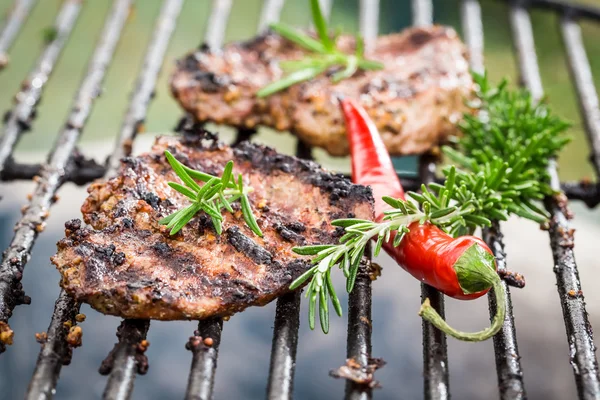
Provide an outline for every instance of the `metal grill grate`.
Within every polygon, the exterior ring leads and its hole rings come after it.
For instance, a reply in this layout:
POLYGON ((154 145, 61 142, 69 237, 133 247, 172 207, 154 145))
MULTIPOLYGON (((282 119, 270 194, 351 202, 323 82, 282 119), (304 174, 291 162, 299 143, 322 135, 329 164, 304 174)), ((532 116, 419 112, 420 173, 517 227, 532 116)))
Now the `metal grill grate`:
MULTIPOLYGON (((15 227, 14 237, 3 255, 0 271, 0 322, 7 322, 16 306, 30 301, 23 293, 20 281, 38 234, 62 184, 69 181, 83 184, 101 176, 114 174, 120 159, 131 152, 132 143, 146 116, 165 54, 184 1, 168 0, 164 2, 112 154, 105 168, 86 160, 76 150, 75 146, 89 116, 125 23, 133 0, 115 0, 69 116, 45 165, 19 165, 11 158, 21 135, 31 127, 38 102, 82 8, 80 0, 66 0, 56 20, 57 35, 45 48, 5 123, 0 140, 0 178, 5 181, 40 176, 29 205, 15 227)), ((561 16, 560 27, 572 76, 591 147, 594 167, 600 178, 600 109, 578 22, 580 18, 600 19, 600 11, 591 7, 575 6, 556 0, 510 1, 510 21, 523 84, 539 99, 543 95, 528 7, 538 7, 551 10, 561 16)), ((547 199, 546 206, 552 217, 549 232, 555 263, 554 267, 579 399, 600 399, 600 386, 594 343, 582 296, 569 297, 569 291, 579 292, 581 288, 572 248, 564 243, 571 240, 566 206, 555 199, 547 199)), ((269 399, 292 399, 295 363, 299 327, 300 293, 291 293, 277 300, 267 393, 269 399)), ((52 398, 62 365, 69 364, 71 349, 66 343, 65 323, 74 320, 80 306, 61 290, 27 393, 27 399, 52 398)), ((100 372, 109 375, 104 395, 108 400, 130 398, 137 373, 145 373, 147 362, 136 346, 146 337, 150 323, 144 320, 124 320, 117 333, 119 340, 103 364, 100 372)), ((370 257, 365 257, 353 292, 349 297, 347 357, 367 366, 371 353, 371 280, 368 275, 370 257)), ((199 322, 195 336, 210 337, 215 342, 210 347, 191 339, 187 347, 193 352, 186 394, 187 399, 211 399, 223 322, 220 318, 199 322)), ((507 313, 502 331, 493 340, 501 399, 525 399, 526 395, 517 343, 509 288, 504 284, 508 299, 507 313)), ((446 337, 436 329, 424 322, 423 330, 424 390, 426 399, 446 399, 450 397, 446 337)), ((461 13, 465 41, 470 51, 472 70, 483 71, 483 28, 479 0, 462 0, 461 13)), ((35 2, 31 0, 18 0, 10 19, 0 34, 0 67, 6 63, 8 50, 35 2)), ((233 0, 214 0, 204 42, 215 48, 222 44, 233 0)), ((368 47, 378 35, 379 0, 360 0, 360 27, 368 47)), ((555 189, 562 188, 571 199, 583 200, 591 207, 600 202, 600 190, 594 185, 575 183, 560 184, 553 166, 550 171, 555 189)), ((506 256, 499 226, 495 224, 482 235, 497 257, 499 270, 506 269, 506 256)), ((419 179, 402 179, 407 190, 434 179, 435 162, 428 155, 420 158, 419 179)), ((431 24, 433 20, 432 0, 412 0, 413 22, 417 26, 431 24)), ((268 23, 278 20, 285 0, 265 0, 257 30, 263 31, 268 23)), ((372 389, 347 381, 346 399, 371 399, 372 389)), ((440 314, 444 313, 444 297, 430 287, 422 285, 422 298, 429 297, 440 314)), ((311 158, 311 149, 299 141, 295 153, 300 157, 311 158)), ((255 131, 239 131, 235 142, 250 138, 255 131)), ((495 297, 489 296, 490 316, 495 314, 495 297)), ((321 0, 328 16, 331 10, 332 0, 321 0)))

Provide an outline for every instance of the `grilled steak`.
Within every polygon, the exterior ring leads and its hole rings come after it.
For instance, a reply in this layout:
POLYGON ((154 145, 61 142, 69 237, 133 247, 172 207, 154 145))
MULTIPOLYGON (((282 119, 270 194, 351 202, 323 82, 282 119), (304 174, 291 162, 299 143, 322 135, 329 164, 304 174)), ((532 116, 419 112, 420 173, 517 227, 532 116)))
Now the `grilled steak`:
POLYGON ((199 319, 217 315, 230 315, 252 305, 262 305, 287 292, 289 284, 309 267, 309 262, 291 251, 294 245, 336 242, 339 234, 330 224, 331 219, 350 217, 373 219, 373 199, 369 188, 352 184, 344 177, 324 171, 314 163, 278 154, 272 149, 244 142, 233 149, 196 134, 179 139, 172 137, 159 138, 150 153, 134 158, 124 158, 119 174, 106 182, 93 183, 88 190, 89 196, 82 207, 83 218, 92 228, 83 227, 78 219, 66 223, 66 237, 58 242, 58 253, 51 259, 62 274, 61 286, 77 299, 88 303, 101 312, 129 318, 180 319, 199 319), (168 181, 180 181, 163 156, 165 148, 173 153, 176 158, 192 168, 220 176, 227 161, 231 159, 235 162, 234 173, 242 173, 246 184, 254 188, 248 196, 265 238, 257 237, 245 224, 240 211, 224 214, 223 235, 216 235, 211 220, 202 211, 176 235, 170 236, 166 227, 158 225, 158 220, 189 204, 186 198, 167 186, 168 181))
MULTIPOLYGON (((471 93, 472 83, 464 48, 455 31, 448 27, 435 26, 408 29, 402 33, 379 37, 368 58, 383 62, 384 70, 361 72, 335 86, 325 74, 262 100, 255 97, 257 90, 282 77, 279 61, 300 59, 307 55, 305 51, 286 39, 271 33, 256 38, 250 42, 229 44, 221 52, 212 52, 205 46, 181 59, 171 81, 171 90, 183 108, 202 121, 209 121, 247 128, 265 125, 281 131, 289 130, 310 145, 323 147, 332 155, 345 155, 349 152, 342 118, 336 96, 349 96, 359 99, 375 122, 391 154, 413 154, 425 152, 455 132, 455 124, 464 110, 464 99, 471 93)), ((354 50, 354 39, 344 35, 338 41, 339 47, 348 53, 354 50)))

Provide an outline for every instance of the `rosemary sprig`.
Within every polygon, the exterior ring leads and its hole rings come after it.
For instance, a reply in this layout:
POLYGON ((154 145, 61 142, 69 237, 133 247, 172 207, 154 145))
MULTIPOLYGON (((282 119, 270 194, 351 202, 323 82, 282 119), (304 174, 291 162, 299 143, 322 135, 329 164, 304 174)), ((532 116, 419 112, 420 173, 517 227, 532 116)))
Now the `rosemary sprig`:
POLYGON ((353 76, 359 69, 366 70, 376 70, 384 68, 382 63, 365 59, 363 39, 357 35, 354 55, 344 53, 335 47, 336 37, 330 37, 327 22, 321 10, 319 0, 310 0, 314 24, 318 35, 318 39, 285 24, 279 23, 270 24, 270 28, 281 36, 315 54, 300 60, 287 61, 280 64, 283 70, 288 73, 285 77, 266 86, 257 92, 257 97, 265 97, 301 82, 309 80, 336 66, 339 70, 331 76, 331 80, 335 83, 353 76))
POLYGON ((239 200, 241 204, 241 208, 244 219, 249 228, 257 235, 263 237, 262 232, 251 209, 247 194, 253 190, 249 187, 244 187, 242 176, 239 174, 236 181, 233 172, 233 160, 227 163, 220 178, 190 168, 181 163, 167 150, 164 155, 171 166, 184 185, 174 182, 167 182, 170 187, 189 198, 191 204, 184 208, 173 213, 158 222, 162 225, 166 225, 170 230, 170 235, 174 235, 186 225, 198 212, 203 211, 210 216, 217 234, 222 234, 222 208, 233 213, 232 203, 239 200), (199 185, 196 180, 205 182, 204 186, 199 185))
MULTIPOLYGON (((450 205, 451 198, 446 195, 436 201, 436 206, 424 199, 421 209, 417 205, 422 196, 409 191, 408 195, 416 201, 412 201, 384 197, 383 201, 395 208, 387 212, 383 222, 379 223, 360 219, 340 219, 332 221, 332 225, 345 228, 345 233, 336 245, 312 245, 293 248, 297 254, 315 256, 311 262, 315 265, 295 280, 289 288, 293 290, 299 287, 311 278, 306 295, 309 299, 309 327, 314 330, 316 299, 319 298, 320 320, 323 331, 328 333, 329 321, 328 301, 331 301, 337 314, 341 316, 342 312, 339 300, 333 288, 331 277, 331 269, 336 265, 341 269, 346 279, 346 291, 352 292, 360 264, 368 242, 376 236, 377 240, 374 251, 375 257, 379 254, 384 243, 390 240, 391 235, 395 231, 394 246, 399 245, 405 234, 409 232, 408 227, 415 222, 423 223, 428 222, 444 227, 465 224, 465 216, 473 215, 474 207, 469 201, 459 205, 450 205)), ((455 184, 452 177, 457 171, 453 168, 449 170, 450 178, 439 192, 446 193, 455 191, 455 184)))
POLYGON ((507 220, 512 213, 542 224, 549 216, 539 203, 547 195, 551 194, 546 168, 550 159, 555 157, 569 140, 564 134, 568 124, 551 114, 544 104, 536 105, 526 91, 509 91, 504 80, 496 87, 490 86, 486 75, 473 75, 479 88, 475 99, 470 105, 477 112, 466 115, 460 125, 463 135, 457 142, 456 149, 445 146, 444 151, 456 165, 444 168, 445 181, 443 185, 434 183, 421 187, 421 193, 407 192, 407 200, 384 197, 384 201, 393 207, 386 214, 382 222, 354 219, 334 220, 331 225, 344 227, 345 233, 336 245, 312 245, 293 248, 297 254, 314 256, 312 260, 314 266, 294 281, 289 288, 296 289, 311 278, 306 295, 309 299, 309 326, 314 329, 316 299, 319 299, 321 327, 326 334, 329 327, 328 301, 332 302, 337 313, 341 316, 341 309, 331 281, 331 269, 337 265, 343 272, 347 280, 346 289, 352 291, 362 256, 369 241, 377 237, 374 254, 378 255, 383 245, 395 233, 393 245, 397 247, 413 222, 433 223, 454 237, 472 233, 479 227, 491 226, 491 220, 507 220))
MULTIPOLYGON (((491 85, 486 74, 472 73, 477 88, 476 100, 467 104, 478 112, 474 114, 465 114, 459 126, 464 135, 458 141, 458 151, 466 156, 463 160, 451 156, 453 161, 474 171, 478 170, 477 165, 483 165, 493 159, 503 159, 511 168, 510 182, 520 173, 523 181, 526 177, 531 181, 537 181, 535 197, 552 194, 549 184, 547 169, 550 159, 555 158, 561 150, 571 139, 564 134, 570 124, 553 115, 546 104, 542 103, 537 104, 526 90, 519 89, 512 91, 508 90, 508 82, 504 79, 496 88, 491 85)), ((519 201, 526 203, 531 197, 531 191, 523 191, 519 201)))

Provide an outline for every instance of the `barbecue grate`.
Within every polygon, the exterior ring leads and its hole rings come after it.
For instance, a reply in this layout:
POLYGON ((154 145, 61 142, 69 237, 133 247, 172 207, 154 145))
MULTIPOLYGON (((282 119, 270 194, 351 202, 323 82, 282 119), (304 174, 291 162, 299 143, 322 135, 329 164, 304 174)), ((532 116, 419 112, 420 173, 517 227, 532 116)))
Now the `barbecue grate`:
MULTIPOLYGON (((22 289, 20 281, 39 232, 58 191, 65 182, 83 184, 115 172, 120 158, 130 153, 132 144, 146 116, 165 54, 184 0, 164 0, 155 28, 112 154, 105 166, 98 165, 79 154, 75 146, 90 114, 128 15, 133 0, 115 0, 96 48, 67 120, 44 164, 19 164, 13 158, 13 152, 22 134, 30 128, 44 88, 76 21, 82 6, 80 0, 65 0, 56 21, 56 36, 44 49, 20 96, 20 100, 9 113, 0 138, 0 177, 3 181, 31 179, 39 175, 33 195, 22 217, 16 224, 14 237, 3 255, 0 271, 0 324, 7 322, 16 306, 30 302, 22 289)), ((595 171, 600 177, 600 109, 578 23, 580 19, 600 20, 600 10, 556 0, 511 0, 509 19, 523 84, 539 99, 543 95, 529 13, 531 7, 547 9, 558 14, 567 57, 590 144, 595 171)), ((545 206, 552 215, 549 232, 555 264, 555 272, 579 399, 600 399, 600 384, 594 344, 583 297, 567 299, 570 291, 580 292, 581 287, 572 248, 563 244, 565 238, 571 240, 566 206, 555 199, 548 199, 545 206)), ((292 395, 299 324, 300 294, 292 292, 277 301, 267 393, 269 399, 289 399, 292 395)), ((80 305, 61 291, 27 393, 27 399, 52 398, 62 366, 70 361, 71 348, 67 345, 65 323, 73 321, 80 305)), ((123 320, 117 333, 119 340, 101 368, 101 373, 109 375, 103 397, 110 399, 125 399, 131 396, 136 374, 146 372, 147 361, 137 346, 146 336, 151 323, 141 320, 123 320)), ((370 257, 365 257, 353 292, 349 297, 347 356, 366 366, 371 354, 371 281, 368 275, 370 257)), ((214 339, 212 347, 191 340, 188 346, 193 355, 186 394, 187 399, 211 399, 223 323, 221 319, 199 321, 197 335, 214 339)), ((517 343, 509 287, 503 284, 508 297, 507 314, 502 331, 493 340, 501 399, 525 399, 526 395, 517 343)), ((436 329, 423 323, 424 394, 426 399, 446 399, 450 397, 446 337, 436 329)), ((483 29, 479 0, 462 0, 461 13, 465 41, 471 53, 471 67, 477 71, 483 71, 483 29)), ((13 14, 0 34, 0 68, 35 0, 17 0, 13 14)), ((213 0, 209 26, 204 41, 212 47, 220 47, 234 0, 213 0)), ((600 191, 596 185, 572 182, 560 184, 554 166, 550 170, 554 188, 562 188, 570 199, 584 200, 590 208, 600 203, 600 191)), ((360 27, 368 46, 376 38, 379 13, 379 0, 360 0, 360 27)), ((434 179, 435 161, 426 155, 420 158, 419 179, 404 178, 405 189, 413 189, 434 179)), ((497 223, 492 228, 484 231, 484 238, 496 254, 500 271, 506 268, 503 238, 497 223)), ((433 7, 431 0, 412 0, 413 24, 421 25, 432 24, 433 7)), ((265 0, 257 29, 263 30, 269 22, 278 20, 285 0, 265 0)), ((371 389, 347 381, 346 399, 371 399, 371 389)), ((430 287, 422 285, 422 298, 429 297, 440 314, 444 313, 444 297, 430 287)), ((310 158, 312 149, 298 141, 296 152, 299 157, 310 158)), ((256 132, 240 131, 235 142, 250 138, 256 132)), ((494 297, 489 296, 490 316, 495 313, 494 297)), ((322 0, 327 16, 333 0, 322 0)), ((0 352, 6 350, 0 342, 0 352)))

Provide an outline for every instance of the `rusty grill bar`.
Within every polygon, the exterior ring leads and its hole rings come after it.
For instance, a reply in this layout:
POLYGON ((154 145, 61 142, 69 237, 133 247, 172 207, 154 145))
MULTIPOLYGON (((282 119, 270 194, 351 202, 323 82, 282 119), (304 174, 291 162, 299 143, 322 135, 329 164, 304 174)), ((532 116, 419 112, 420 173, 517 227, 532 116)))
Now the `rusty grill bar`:
MULTIPOLYGON (((505 291, 506 301, 506 313, 504 323, 500 332, 493 338, 495 358, 499 389, 501 399, 523 399, 527 397, 523 382, 523 376, 516 336, 511 295, 507 284, 503 280, 501 289, 505 291)), ((471 68, 475 71, 484 72, 483 57, 483 30, 480 5, 478 1, 465 0, 462 5, 462 16, 465 41, 469 50, 471 68)), ((506 271, 506 254, 504 250, 503 236, 498 222, 494 222, 491 228, 483 229, 483 238, 495 255, 497 262, 498 271, 506 271)), ((491 320, 496 312, 496 300, 492 290, 488 297, 491 320)))
MULTIPOLYGON (((58 191, 64 182, 86 183, 101 176, 114 174, 121 158, 130 154, 134 140, 145 119, 165 54, 184 0, 164 0, 147 52, 112 154, 104 167, 88 161, 74 147, 88 118, 126 21, 133 0, 115 0, 66 123, 44 165, 20 164, 13 159, 13 152, 22 134, 30 128, 45 85, 48 80, 81 10, 80 0, 65 0, 55 23, 57 35, 44 48, 34 69, 17 97, 17 103, 7 116, 0 139, 0 177, 2 181, 40 177, 28 206, 15 228, 15 235, 3 256, 0 268, 0 322, 7 322, 15 306, 30 301, 23 293, 20 281, 35 241, 58 191)), ((587 6, 575 6, 559 0, 507 0, 510 4, 509 16, 522 82, 538 100, 543 94, 528 9, 536 7, 554 11, 561 16, 559 28, 565 45, 568 64, 576 90, 592 153, 591 160, 600 179, 600 107, 578 22, 582 18, 600 20, 600 9, 587 6)), ((566 198, 549 198, 545 205, 552 216, 549 232, 559 293, 578 394, 581 399, 600 399, 600 383, 594 345, 583 296, 569 296, 570 292, 580 293, 581 287, 574 258, 566 198)), ((277 302, 267 393, 268 399, 291 399, 300 319, 300 292, 280 297, 277 302)), ((28 399, 52 398, 62 365, 70 363, 72 348, 66 342, 65 323, 74 324, 80 305, 61 290, 27 394, 28 399)), ((131 395, 136 374, 145 372, 148 365, 140 345, 151 324, 146 320, 124 320, 116 333, 119 340, 100 368, 100 372, 109 375, 104 395, 108 399, 128 399, 131 395)), ((218 318, 201 321, 186 347, 193 352, 186 399, 211 399, 212 395, 223 321, 218 318), (212 346, 206 346, 200 338, 213 338, 212 346)), ((347 357, 366 367, 371 356, 371 300, 370 257, 365 257, 348 304, 347 357)), ((507 313, 502 331, 493 340, 501 399, 526 399, 509 288, 503 284, 508 299, 507 313)), ((424 394, 426 399, 446 399, 450 398, 446 337, 436 329, 423 323, 424 374, 424 394)), ((461 17, 465 42, 470 52, 471 69, 483 71, 483 27, 479 0, 461 0, 461 17)), ((13 12, 0 33, 0 68, 5 65, 8 51, 36 0, 16 0, 13 12)), ((213 0, 210 22, 203 41, 217 49, 222 44, 233 0, 213 0)), ((554 189, 563 189, 570 199, 582 200, 592 208, 600 202, 600 190, 597 184, 570 182, 561 184, 553 165, 549 171, 554 189)), ((367 46, 372 46, 378 34, 379 0, 360 0, 360 28, 367 46)), ((506 257, 499 224, 495 223, 482 234, 497 258, 499 270, 506 269, 506 257)), ((434 181, 435 159, 425 154, 419 161, 419 179, 403 178, 404 187, 410 191, 425 182, 434 181)), ((270 23, 279 19, 285 0, 264 0, 257 31, 264 31, 270 23)), ((432 0, 412 0, 414 25, 427 25, 433 22, 432 0)), ((371 399, 372 389, 347 381, 345 399, 371 399)), ((444 313, 443 295, 423 284, 422 297, 429 297, 440 314, 444 313)), ((296 155, 311 159, 311 148, 298 140, 296 155)), ((235 143, 251 138, 255 131, 243 130, 238 132, 235 143)), ((333 0, 320 0, 327 17, 331 11, 333 0)), ((496 304, 493 296, 489 296, 490 316, 495 313, 496 304)))
MULTIPOLYGON (((554 269, 563 312, 572 365, 575 377, 579 398, 588 399, 598 398, 600 391, 598 368, 591 326, 588 319, 573 250, 573 235, 569 225, 570 212, 565 201, 556 197, 546 199, 546 208, 551 214, 549 234, 555 264, 554 269)), ((531 92, 534 98, 539 99, 544 95, 537 59, 529 14, 522 1, 512 1, 510 9, 510 22, 517 51, 519 68, 523 83, 531 92)), ((577 67, 582 60, 574 57, 574 51, 568 51, 568 57, 576 82, 584 79, 581 69, 577 67)), ((577 41, 577 37, 567 35, 569 21, 563 19, 561 25, 566 44, 573 44, 577 48, 582 46, 581 40, 577 41)), ((560 187, 556 166, 552 164, 549 169, 553 190, 560 187)), ((599 138, 586 122, 587 133, 593 148, 592 154, 597 153, 593 143, 599 138)), ((587 103, 584 92, 578 87, 578 95, 582 105, 587 103)), ((588 117, 586 107, 582 106, 583 118, 587 123, 588 117)), ((580 54, 585 54, 584 50, 578 49, 580 54)), ((600 171, 595 164, 597 175, 600 171)))

